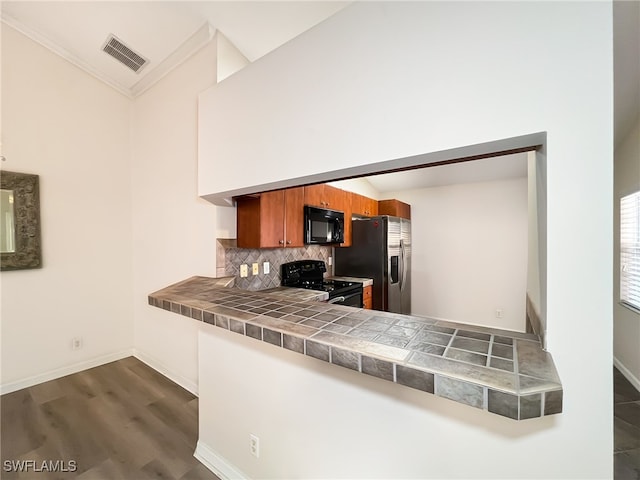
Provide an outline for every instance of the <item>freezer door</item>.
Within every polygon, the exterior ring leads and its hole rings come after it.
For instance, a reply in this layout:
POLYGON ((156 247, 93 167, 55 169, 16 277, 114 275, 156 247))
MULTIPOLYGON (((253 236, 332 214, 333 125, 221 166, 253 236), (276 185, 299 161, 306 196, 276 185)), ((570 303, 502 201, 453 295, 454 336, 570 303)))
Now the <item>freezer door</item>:
POLYGON ((411 254, 412 250, 411 241, 411 222, 402 218, 401 222, 400 245, 401 257, 402 261, 401 264, 402 268, 400 289, 401 291, 401 306, 400 313, 409 315, 411 312, 411 254))
POLYGON ((386 258, 389 274, 387 280, 387 304, 385 310, 391 312, 398 313, 402 313, 402 303, 403 295, 402 291, 403 277, 403 261, 401 243, 401 220, 396 217, 381 217, 385 220, 387 233, 386 258))
POLYGON ((352 247, 334 249, 335 260, 334 273, 338 275, 343 275, 373 279, 373 310, 385 310, 387 303, 387 289, 386 291, 388 269, 386 253, 386 226, 380 217, 363 219, 354 219, 352 223, 352 247))

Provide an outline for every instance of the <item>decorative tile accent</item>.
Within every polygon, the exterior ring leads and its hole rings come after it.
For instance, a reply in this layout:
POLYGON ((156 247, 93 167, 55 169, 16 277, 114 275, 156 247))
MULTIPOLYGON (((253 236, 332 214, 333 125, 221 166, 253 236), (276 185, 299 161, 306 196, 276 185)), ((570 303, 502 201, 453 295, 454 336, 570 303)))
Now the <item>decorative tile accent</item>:
POLYGON ((514 362, 495 357, 491 357, 489 365, 490 367, 512 372, 514 371, 514 362))
POLYGON ((220 269, 224 266, 224 274, 235 277, 235 286, 243 290, 256 291, 277 287, 281 285, 280 266, 284 263, 305 259, 311 259, 322 260, 328 263, 328 259, 332 254, 332 247, 312 245, 301 248, 261 249, 246 249, 238 248, 235 239, 217 239, 216 246, 216 263, 220 269), (241 264, 250 264, 259 262, 261 274, 255 276, 251 275, 242 279, 239 274, 241 264), (267 276, 262 273, 262 266, 265 261, 270 262, 270 272, 267 276))
POLYGON ((510 345, 503 345, 494 343, 492 347, 492 355, 506 359, 513 360, 513 347, 510 345))
POLYGON ((286 334, 283 334, 283 347, 286 349, 302 354, 304 354, 304 340, 298 337, 286 334))
POLYGON ((229 319, 230 330, 236 333, 238 333, 244 335, 245 333, 245 324, 244 322, 233 319, 229 319))
POLYGON ((278 346, 282 346, 282 333, 278 332, 265 328, 263 330, 263 341, 278 346))
POLYGON ((486 333, 482 333, 473 331, 462 330, 458 330, 457 335, 460 337, 466 337, 480 340, 489 341, 490 339, 490 335, 486 333))
POLYGON ((394 381, 393 367, 393 363, 362 355, 362 373, 378 377, 390 381, 394 381))
POLYGON ((206 323, 214 325, 215 323, 215 317, 213 313, 205 311, 204 313, 203 311, 203 316, 202 320, 206 323))
POLYGON ((331 363, 357 371, 359 371, 359 357, 360 357, 357 353, 335 347, 331 347, 331 363))
POLYGON ((451 342, 450 346, 454 348, 460 349, 483 354, 487 354, 489 350, 489 343, 485 341, 478 340, 456 336, 456 338, 451 342))
POLYGON ((245 325, 246 335, 247 336, 260 340, 262 340, 262 328, 258 326, 248 323, 245 325))
POLYGON ((483 408, 483 387, 458 380, 439 375, 436 375, 436 395, 446 398, 478 408, 483 408))
POLYGON ((519 400, 518 396, 489 389, 488 392, 488 411, 517 420, 519 411, 518 400, 519 400))
POLYGON ((520 399, 520 415, 519 419, 521 420, 540 417, 542 415, 541 408, 541 394, 533 394, 535 395, 521 396, 520 399))
POLYGON ((452 348, 450 348, 445 352, 445 357, 453 359, 460 360, 465 362, 483 366, 486 365, 487 359, 486 355, 482 355, 452 348))
POLYGON ((544 415, 558 414, 562 412, 563 396, 563 390, 559 390, 555 391, 545 392, 545 398, 544 415))
POLYGON ((417 389, 430 393, 434 393, 434 374, 406 367, 401 365, 396 365, 396 371, 397 383, 417 389))
POLYGON ((517 420, 521 420, 560 413, 562 409, 562 387, 550 354, 542 350, 539 338, 535 335, 384 312, 376 312, 317 302, 318 296, 311 291, 276 287, 265 292, 254 292, 226 286, 233 282, 233 278, 218 279, 192 277, 148 296, 148 305, 163 309, 282 348, 385 380, 397 383, 517 420))
POLYGON ((306 340, 306 355, 328 362, 330 357, 330 347, 310 340, 306 340))

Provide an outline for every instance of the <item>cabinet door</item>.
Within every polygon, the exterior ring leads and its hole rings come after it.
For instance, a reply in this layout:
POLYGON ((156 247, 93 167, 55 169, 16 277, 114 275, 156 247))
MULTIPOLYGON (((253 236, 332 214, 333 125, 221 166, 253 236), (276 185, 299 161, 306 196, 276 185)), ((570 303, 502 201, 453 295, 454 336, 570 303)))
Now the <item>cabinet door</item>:
POLYGON ((304 225, 304 187, 297 187, 284 190, 285 222, 284 231, 285 247, 304 247, 304 237, 303 233, 304 225))
POLYGON ((365 215, 370 216, 374 216, 378 215, 378 201, 373 199, 366 197, 366 204, 365 215))
POLYGON ((260 247, 266 248, 285 247, 284 225, 285 217, 285 203, 284 190, 278 190, 260 194, 260 247))
POLYGON ((396 199, 391 199, 389 200, 382 200, 378 202, 378 210, 380 215, 389 215, 409 219, 411 218, 411 207, 407 204, 396 199))
POLYGON ((324 184, 324 188, 323 197, 324 207, 333 210, 344 211, 346 195, 345 191, 329 185, 324 184))
POLYGON ((378 214, 377 201, 368 197, 361 195, 357 194, 353 194, 352 201, 353 213, 364 216, 374 216, 378 214))
POLYGON ((352 214, 360 215, 364 215, 363 210, 363 196, 356 193, 352 193, 350 194, 351 206, 352 214))
POLYGON ((372 286, 368 286, 363 288, 363 304, 365 309, 372 309, 372 286))
POLYGON ((312 185, 304 187, 304 204, 318 207, 323 208, 325 207, 324 202, 324 184, 320 184, 318 185, 312 185))
POLYGON ((342 247, 348 247, 352 245, 352 214, 350 198, 348 192, 344 192, 348 194, 345 197, 345 204, 343 209, 344 213, 344 242, 339 245, 342 247))
POLYGON ((260 196, 247 196, 236 198, 237 212, 237 246, 240 248, 259 248, 261 239, 260 224, 261 226, 260 215, 260 196))

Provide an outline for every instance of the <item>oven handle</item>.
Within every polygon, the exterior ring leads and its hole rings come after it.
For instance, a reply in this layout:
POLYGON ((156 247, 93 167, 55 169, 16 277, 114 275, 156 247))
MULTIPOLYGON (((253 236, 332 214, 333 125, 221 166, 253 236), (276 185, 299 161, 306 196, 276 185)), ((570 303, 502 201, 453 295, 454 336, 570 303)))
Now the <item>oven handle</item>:
POLYGON ((340 297, 336 297, 327 301, 327 303, 331 304, 339 302, 345 301, 345 297, 343 296, 338 296, 340 297))

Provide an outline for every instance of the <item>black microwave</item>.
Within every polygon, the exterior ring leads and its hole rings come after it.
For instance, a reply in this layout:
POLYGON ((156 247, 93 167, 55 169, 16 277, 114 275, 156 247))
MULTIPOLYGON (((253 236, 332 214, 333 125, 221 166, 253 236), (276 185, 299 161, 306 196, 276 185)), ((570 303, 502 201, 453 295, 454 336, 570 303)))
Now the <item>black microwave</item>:
POLYGON ((344 213, 339 211, 325 209, 309 206, 304 206, 304 244, 338 244, 344 242, 344 213))

